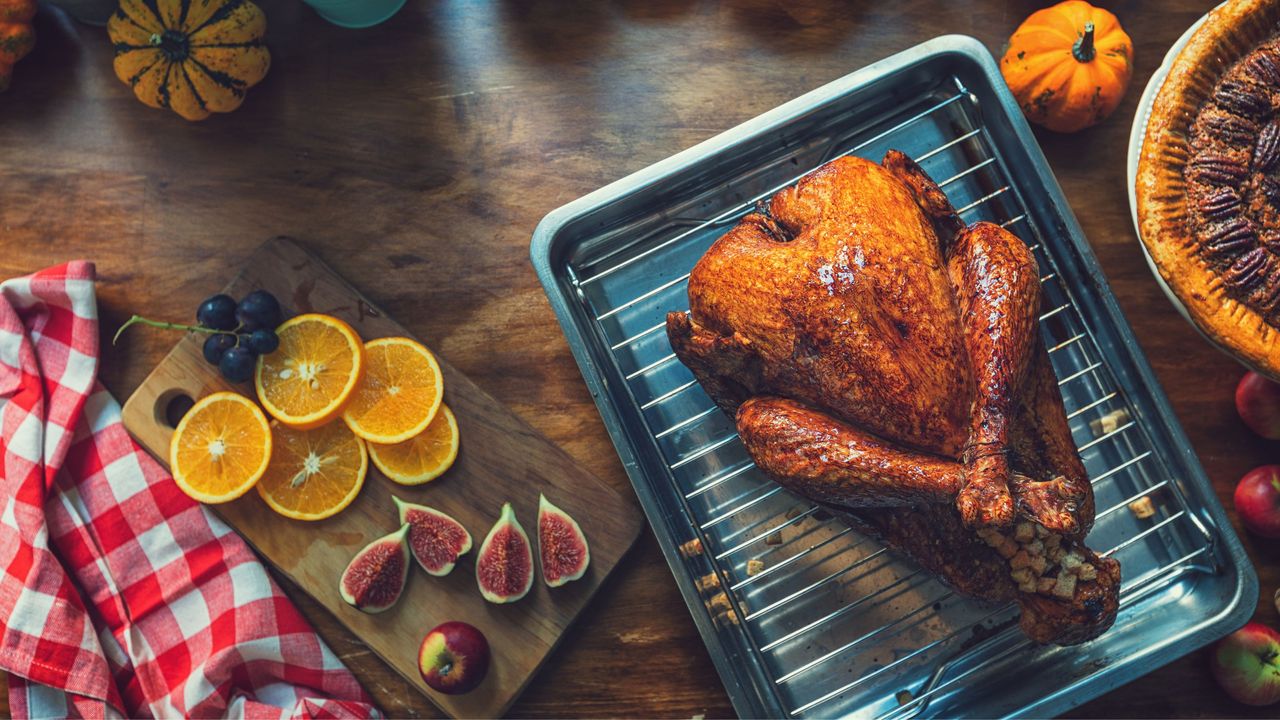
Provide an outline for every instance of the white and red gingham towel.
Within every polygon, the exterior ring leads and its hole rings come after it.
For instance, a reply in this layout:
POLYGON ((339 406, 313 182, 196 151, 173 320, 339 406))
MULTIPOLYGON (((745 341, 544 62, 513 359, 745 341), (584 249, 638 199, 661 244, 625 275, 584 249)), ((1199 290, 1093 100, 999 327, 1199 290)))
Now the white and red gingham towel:
POLYGON ((377 717, 369 697, 274 583, 240 537, 181 491, 163 469, 126 435, 117 401, 97 382, 98 333, 92 264, 74 262, 0 284, 0 668, 10 673, 10 706, 14 717, 377 717))

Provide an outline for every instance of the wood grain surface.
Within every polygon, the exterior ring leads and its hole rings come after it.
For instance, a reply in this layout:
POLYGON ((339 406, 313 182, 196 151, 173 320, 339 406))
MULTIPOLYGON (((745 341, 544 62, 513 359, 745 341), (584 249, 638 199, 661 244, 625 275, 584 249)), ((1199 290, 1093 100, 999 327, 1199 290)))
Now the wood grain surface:
MULTIPOLYGON (((550 655, 565 632, 638 537, 644 518, 632 493, 604 484, 439 357, 447 403, 456 416, 462 441, 457 460, 444 476, 423 486, 405 487, 392 483, 370 463, 369 476, 353 504, 332 518, 313 523, 284 520, 253 493, 215 509, 260 555, 332 613, 334 618, 453 717, 491 717, 503 714, 550 655), (475 551, 464 557, 446 578, 433 578, 413 567, 405 593, 393 608, 372 616, 348 606, 339 595, 337 581, 352 556, 368 543, 393 531, 399 524, 392 496, 440 509, 458 520, 473 536, 476 553, 504 502, 511 502, 519 520, 536 542, 538 493, 547 494, 581 524, 591 547, 592 562, 582 580, 554 590, 537 579, 528 595, 515 604, 495 605, 482 599, 475 582, 475 551), (454 619, 479 627, 492 646, 489 674, 480 689, 461 695, 443 695, 428 688, 418 670, 418 642, 427 629, 454 619)), ((239 298, 260 287, 281 298, 287 316, 302 312, 322 312, 343 318, 366 340, 409 333, 295 241, 281 237, 266 241, 248 260, 242 273, 222 291, 239 298)), ((125 403, 122 417, 129 432, 166 466, 172 434, 170 404, 181 398, 196 399, 221 389, 253 393, 251 386, 229 384, 202 357, 203 336, 193 333, 185 335, 125 403)))
MULTIPOLYGON (((186 319, 205 295, 229 281, 263 239, 282 233, 300 238, 399 322, 592 472, 622 491, 630 486, 528 261, 529 234, 545 213, 569 201, 873 61, 942 33, 970 33, 996 53, 1022 18, 1047 2, 1032 0, 863 0, 843 3, 812 0, 413 0, 389 23, 359 32, 332 27, 295 0, 261 0, 270 23, 271 72, 235 114, 195 124, 141 105, 113 75, 106 31, 73 23, 48 6, 37 17, 38 48, 16 66, 12 87, 0 100, 0 278, 16 275, 79 256, 97 261, 103 331, 109 333, 133 311, 186 319)), ((1280 460, 1280 445, 1252 436, 1235 415, 1231 394, 1243 370, 1204 342, 1172 309, 1147 270, 1129 218, 1124 163, 1129 129, 1142 88, 1173 41, 1217 0, 1105 1, 1134 36, 1135 79, 1116 115, 1098 127, 1070 136, 1036 132, 1122 306, 1229 513, 1234 482, 1251 467, 1280 460)), ((510 712, 519 717, 725 715, 733 712, 651 534, 647 530, 510 712)), ((1276 710, 1237 705, 1215 687, 1201 649, 1073 711, 1077 717, 1271 717, 1276 710)), ((284 586, 389 713, 398 716, 439 712, 284 577, 284 586)), ((118 346, 104 348, 102 379, 121 398, 129 396, 173 344, 172 335, 132 331, 118 346)), ((1280 582, 1280 544, 1242 534, 1260 574, 1262 593, 1256 620, 1280 625, 1270 598, 1280 582)))

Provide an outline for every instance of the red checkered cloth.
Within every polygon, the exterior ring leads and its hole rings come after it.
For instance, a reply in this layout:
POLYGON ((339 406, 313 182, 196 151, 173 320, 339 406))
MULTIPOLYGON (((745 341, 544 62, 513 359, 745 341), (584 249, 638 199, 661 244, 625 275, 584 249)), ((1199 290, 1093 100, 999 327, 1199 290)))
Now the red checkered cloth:
POLYGON ((92 264, 75 262, 0 284, 0 668, 10 673, 10 707, 14 717, 378 717, 369 697, 278 588, 239 536, 182 492, 158 464, 132 441, 122 425, 118 402, 97 382, 98 334, 92 264))

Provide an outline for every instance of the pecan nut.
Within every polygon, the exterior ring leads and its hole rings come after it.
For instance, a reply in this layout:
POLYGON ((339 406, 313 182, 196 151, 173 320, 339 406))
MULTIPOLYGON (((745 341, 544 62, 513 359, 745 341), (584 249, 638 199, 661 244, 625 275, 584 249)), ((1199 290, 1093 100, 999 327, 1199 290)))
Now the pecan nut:
POLYGON ((1203 216, 1209 219, 1221 221, 1236 216, 1239 212, 1241 205, 1241 199, 1236 190, 1230 187, 1221 187, 1201 196, 1197 202, 1197 208, 1203 216))
POLYGON ((1260 48, 1249 57, 1243 65, 1243 71, 1246 76, 1265 86, 1274 87, 1280 86, 1280 55, 1265 48, 1260 48))
POLYGON ((1224 109, 1244 117, 1258 118, 1266 116, 1270 111, 1270 100, 1264 89, 1248 83, 1227 80, 1221 83, 1215 91, 1214 99, 1217 104, 1224 109))
POLYGON ((1252 164, 1255 171, 1268 172, 1275 166, 1280 158, 1280 121, 1274 120, 1263 128, 1259 134, 1253 151, 1252 164))
POLYGON ((1208 185, 1223 185, 1236 186, 1240 184, 1247 174, 1247 170, 1241 162, 1223 155, 1205 153, 1195 158, 1189 165, 1190 177, 1208 185))
POLYGON ((1257 238, 1249 219, 1238 217, 1233 220, 1214 226, 1204 241, 1205 249, 1211 257, 1222 259, 1233 257, 1257 244, 1257 238))
POLYGON ((1203 130, 1208 135, 1231 147, 1238 148, 1249 148, 1253 143, 1258 133, 1257 124, 1248 119, 1224 112, 1207 113, 1202 115, 1203 130))
POLYGON ((1280 263, 1274 254, 1268 254, 1266 265, 1263 271, 1263 279, 1250 294, 1247 300, 1248 304, 1266 315, 1270 315, 1280 308, 1280 263))
POLYGON ((1223 278, 1229 288, 1233 288, 1242 293, 1252 289, 1266 278, 1267 261, 1269 254, 1264 248, 1256 247, 1237 258, 1226 271, 1223 278))

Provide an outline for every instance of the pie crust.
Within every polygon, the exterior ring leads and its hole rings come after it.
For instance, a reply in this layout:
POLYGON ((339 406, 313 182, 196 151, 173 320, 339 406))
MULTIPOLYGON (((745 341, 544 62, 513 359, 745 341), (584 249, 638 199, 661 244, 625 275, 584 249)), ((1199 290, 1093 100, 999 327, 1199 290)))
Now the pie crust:
POLYGON ((1135 187, 1141 239, 1164 280, 1201 331, 1249 365, 1280 379, 1280 0, 1232 0, 1212 12, 1177 57, 1153 104, 1142 148, 1135 187))

